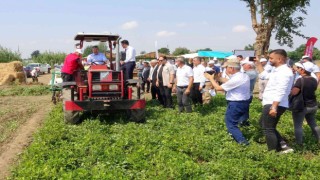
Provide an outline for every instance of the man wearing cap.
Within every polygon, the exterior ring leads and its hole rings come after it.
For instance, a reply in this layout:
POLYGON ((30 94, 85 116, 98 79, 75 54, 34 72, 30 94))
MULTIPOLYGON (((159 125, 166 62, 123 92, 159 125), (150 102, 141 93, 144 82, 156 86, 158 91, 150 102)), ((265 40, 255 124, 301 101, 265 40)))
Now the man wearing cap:
POLYGON ((191 90, 191 94, 192 100, 194 104, 198 104, 202 105, 203 103, 202 94, 201 92, 205 84, 205 76, 204 78, 205 67, 201 64, 201 60, 199 57, 195 57, 193 60, 193 68, 194 80, 193 85, 191 90))
POLYGON ((133 77, 133 73, 136 63, 136 58, 135 60, 136 53, 135 49, 131 46, 129 46, 129 42, 126 40, 121 41, 121 43, 122 46, 125 50, 125 59, 124 61, 120 61, 121 66, 121 70, 122 70, 124 74, 124 78, 125 80, 134 78, 133 77))
POLYGON ((92 54, 88 55, 87 59, 87 63, 90 64, 94 64, 99 65, 106 64, 108 63, 108 59, 106 58, 105 54, 99 52, 99 50, 98 46, 93 46, 92 49, 92 54))
MULTIPOLYGON (((212 84, 209 79, 205 79, 205 83, 204 92, 202 93, 203 103, 204 104, 209 104, 211 100, 212 95, 211 97, 210 91, 212 88, 212 84)), ((214 64, 215 62, 213 60, 209 60, 208 65, 209 66, 205 67, 205 72, 209 73, 210 74, 218 74, 217 69, 214 64)))
POLYGON ((312 62, 312 60, 308 55, 307 57, 306 55, 302 57, 301 62, 304 64, 309 64, 307 65, 311 67, 312 65, 311 73, 314 73, 316 75, 318 83, 320 80, 320 70, 319 66, 318 66, 312 62))
POLYGON ((61 76, 63 80, 63 82, 74 81, 74 79, 73 75, 74 71, 78 70, 79 69, 83 70, 84 68, 81 61, 82 50, 80 49, 76 49, 75 52, 70 54, 66 56, 61 72, 61 76))
POLYGON ((259 75, 259 82, 258 80, 259 86, 259 99, 262 100, 264 90, 267 84, 269 78, 269 74, 270 74, 273 68, 268 62, 269 61, 265 58, 261 58, 260 61, 261 65, 263 69, 263 70, 259 75))
MULTIPOLYGON (((286 153, 294 151, 288 145, 282 146, 282 141, 283 139, 279 133, 276 128, 281 116, 286 110, 289 106, 288 97, 290 93, 293 82, 293 74, 292 69, 288 67, 286 63, 287 59, 287 54, 285 50, 281 49, 277 49, 270 52, 269 59, 270 65, 274 67, 274 70, 270 73, 268 82, 263 94, 263 98, 262 102, 263 106, 262 114, 260 119, 260 123, 264 132, 266 139, 268 150, 282 151, 282 153, 286 153)), ((258 60, 257 65, 259 69, 263 69, 259 61, 258 60)))
POLYGON ((188 113, 192 112, 192 109, 190 99, 190 93, 193 83, 193 71, 191 67, 187 65, 185 65, 185 62, 183 57, 180 57, 176 59, 176 63, 178 67, 177 69, 176 76, 176 81, 172 91, 177 93, 177 100, 178 104, 179 112, 183 112, 184 110, 188 113))
POLYGON ((247 58, 243 61, 242 62, 242 67, 245 73, 249 76, 250 80, 250 94, 251 98, 250 99, 250 103, 251 103, 253 96, 253 92, 255 85, 258 74, 256 70, 255 69, 255 65, 253 61, 249 61, 249 58, 247 58))
POLYGON ((226 91, 226 99, 228 103, 227 108, 225 115, 225 122, 229 133, 230 133, 237 143, 247 145, 249 144, 245 137, 243 135, 238 126, 243 120, 248 118, 249 107, 250 93, 250 80, 248 75, 240 71, 241 67, 239 62, 235 56, 229 58, 229 60, 225 62, 223 66, 225 69, 227 74, 230 78, 229 80, 220 86, 213 78, 215 77, 205 72, 205 77, 210 80, 214 88, 218 91, 226 91))
POLYGON ((147 88, 146 92, 149 93, 150 89, 150 81, 148 81, 148 78, 150 73, 150 69, 149 62, 146 61, 142 64, 144 64, 144 67, 142 73, 142 77, 143 83, 141 84, 142 88, 142 91, 145 92, 145 84, 147 84, 147 88))
MULTIPOLYGON (((226 68, 224 68, 224 63, 222 67, 223 68, 221 76, 222 82, 226 82, 229 78, 230 79, 229 75, 226 73, 226 68)), ((232 55, 228 57, 226 57, 226 58, 227 62, 229 60, 238 60, 239 64, 241 62, 239 61, 237 56, 233 55, 232 55)), ((225 64, 226 62, 226 61, 224 62, 225 64)))

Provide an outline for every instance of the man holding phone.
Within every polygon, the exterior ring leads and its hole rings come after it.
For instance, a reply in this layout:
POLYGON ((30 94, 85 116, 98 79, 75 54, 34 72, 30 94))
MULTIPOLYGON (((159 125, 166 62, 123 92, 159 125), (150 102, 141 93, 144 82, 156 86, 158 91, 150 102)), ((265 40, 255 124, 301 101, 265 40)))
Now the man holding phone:
POLYGON ((226 74, 230 75, 230 79, 226 82, 220 86, 214 79, 214 75, 211 75, 205 72, 205 77, 210 80, 214 88, 218 91, 226 91, 226 99, 228 103, 227 106, 227 110, 225 114, 225 122, 229 133, 230 133, 237 143, 245 145, 249 144, 245 137, 243 135, 238 126, 244 121, 248 119, 249 110, 250 90, 250 79, 248 75, 240 71, 241 67, 239 61, 234 57, 230 57, 228 61, 227 60, 223 66, 226 70, 226 74))

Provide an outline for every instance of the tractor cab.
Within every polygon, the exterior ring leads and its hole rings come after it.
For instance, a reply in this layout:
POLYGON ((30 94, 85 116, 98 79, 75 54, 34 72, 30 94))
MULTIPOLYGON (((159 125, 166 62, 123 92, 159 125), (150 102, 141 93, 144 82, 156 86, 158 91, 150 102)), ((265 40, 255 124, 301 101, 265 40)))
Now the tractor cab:
POLYGON ((79 122, 81 112, 92 112, 104 114, 108 113, 111 111, 116 111, 125 112, 131 120, 139 122, 144 121, 145 107, 146 101, 140 94, 140 86, 138 80, 129 80, 125 81, 123 72, 120 69, 119 42, 121 38, 119 35, 90 33, 80 33, 75 36, 75 40, 80 42, 76 44, 76 48, 83 48, 84 42, 91 42, 95 41, 108 43, 110 67, 106 65, 97 65, 93 64, 86 70, 79 70, 74 73, 75 81, 71 82, 63 82, 63 92, 62 90, 64 115, 65 122, 74 124, 79 122), (113 51, 115 51, 115 57, 113 57, 113 51))

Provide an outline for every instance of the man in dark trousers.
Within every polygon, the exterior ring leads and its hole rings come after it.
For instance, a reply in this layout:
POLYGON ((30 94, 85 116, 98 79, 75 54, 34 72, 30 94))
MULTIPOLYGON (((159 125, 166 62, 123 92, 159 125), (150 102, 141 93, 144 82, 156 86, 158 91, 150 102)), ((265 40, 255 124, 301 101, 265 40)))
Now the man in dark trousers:
POLYGON ((156 84, 159 88, 160 92, 163 102, 163 107, 168 108, 173 108, 172 99, 172 95, 171 95, 174 82, 174 77, 175 73, 173 65, 170 64, 167 60, 166 56, 160 56, 159 58, 159 62, 162 64, 159 67, 157 74, 157 84, 156 84))
POLYGON ((191 91, 191 96, 192 100, 195 105, 202 105, 203 103, 202 94, 201 92, 205 84, 205 80, 206 80, 204 76, 205 71, 205 67, 201 64, 201 60, 199 57, 195 57, 193 60, 193 68, 194 80, 193 85, 191 91))
POLYGON ((143 63, 144 67, 142 73, 142 77, 143 83, 141 84, 142 88, 142 90, 143 92, 147 92, 148 94, 150 90, 150 81, 148 81, 148 78, 150 73, 150 69, 149 62, 146 61, 143 63), (147 84, 147 88, 146 91, 145 90, 145 84, 147 84))
POLYGON ((157 78, 157 73, 160 65, 162 65, 158 62, 159 61, 155 59, 150 62, 151 67, 150 65, 150 72, 148 80, 151 82, 151 91, 152 99, 158 99, 161 104, 164 104, 161 96, 159 88, 156 86, 157 78))
POLYGON ((135 49, 133 47, 129 46, 129 42, 126 40, 121 41, 121 43, 122 46, 125 50, 126 57, 124 61, 120 61, 121 66, 121 70, 122 70, 124 74, 124 78, 125 80, 134 78, 133 77, 133 73, 136 63, 136 58, 135 60, 136 53, 135 49))

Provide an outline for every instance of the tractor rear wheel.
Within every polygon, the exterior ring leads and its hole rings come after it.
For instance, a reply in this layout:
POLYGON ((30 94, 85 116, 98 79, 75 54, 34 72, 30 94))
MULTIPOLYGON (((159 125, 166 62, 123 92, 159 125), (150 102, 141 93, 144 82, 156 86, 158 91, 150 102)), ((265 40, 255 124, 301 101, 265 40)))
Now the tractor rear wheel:
POLYGON ((70 124, 76 124, 80 123, 80 113, 77 111, 69 111, 65 110, 65 101, 67 101, 71 100, 71 89, 65 88, 64 87, 62 91, 63 105, 64 119, 65 123, 70 124))

